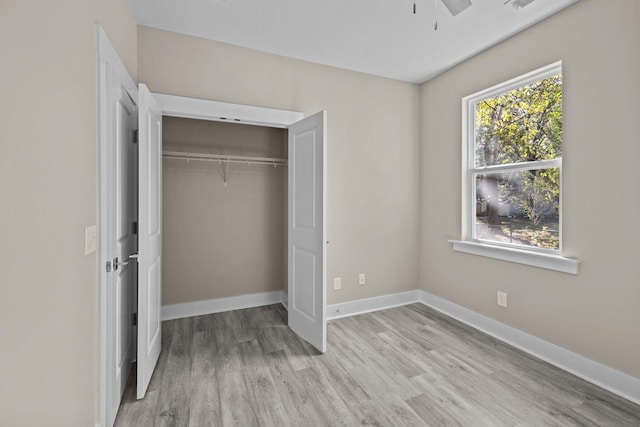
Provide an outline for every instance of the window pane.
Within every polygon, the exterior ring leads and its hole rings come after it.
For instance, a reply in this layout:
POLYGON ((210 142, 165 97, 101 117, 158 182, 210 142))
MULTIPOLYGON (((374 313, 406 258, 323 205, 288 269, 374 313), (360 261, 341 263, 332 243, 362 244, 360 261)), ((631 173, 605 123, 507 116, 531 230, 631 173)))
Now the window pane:
POLYGON ((478 101, 474 104, 475 132, 475 167, 553 159, 561 157, 562 135, 562 75, 558 74, 510 91, 498 96, 478 101))
POLYGON ((507 172, 487 174, 476 174, 476 208, 475 239, 518 245, 522 245, 559 250, 559 168, 507 172))

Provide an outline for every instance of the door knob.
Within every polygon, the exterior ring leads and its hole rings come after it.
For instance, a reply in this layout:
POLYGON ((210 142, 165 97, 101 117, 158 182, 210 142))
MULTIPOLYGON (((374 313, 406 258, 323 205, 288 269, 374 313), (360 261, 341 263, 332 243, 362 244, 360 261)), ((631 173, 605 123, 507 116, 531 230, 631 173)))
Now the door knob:
POLYGON ((125 261, 119 261, 119 257, 114 258, 113 263, 113 271, 118 270, 119 267, 128 265, 129 262, 133 259, 137 260, 139 256, 138 252, 133 254, 129 255, 129 259, 125 261))
POLYGON ((117 256, 113 261, 113 270, 115 271, 119 269, 119 267, 124 266, 125 266, 129 263, 128 259, 127 261, 123 261, 121 262, 117 256))

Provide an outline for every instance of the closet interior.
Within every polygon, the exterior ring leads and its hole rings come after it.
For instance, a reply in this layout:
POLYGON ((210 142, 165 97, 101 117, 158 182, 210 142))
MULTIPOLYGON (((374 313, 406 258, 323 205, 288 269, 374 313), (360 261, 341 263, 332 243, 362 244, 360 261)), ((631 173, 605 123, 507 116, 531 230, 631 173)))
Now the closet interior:
POLYGON ((189 119, 164 116, 163 121, 163 291, 162 304, 167 305, 282 290, 287 290, 287 130, 283 129, 225 122, 189 119))

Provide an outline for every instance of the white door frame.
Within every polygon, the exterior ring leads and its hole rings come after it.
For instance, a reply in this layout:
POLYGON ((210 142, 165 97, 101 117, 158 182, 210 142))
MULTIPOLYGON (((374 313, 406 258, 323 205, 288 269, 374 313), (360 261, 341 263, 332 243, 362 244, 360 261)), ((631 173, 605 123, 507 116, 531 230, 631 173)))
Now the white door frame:
POLYGON ((279 128, 287 128, 292 124, 304 118, 304 114, 300 112, 229 103, 170 95, 151 92, 162 110, 163 116, 167 116, 225 122, 279 128))

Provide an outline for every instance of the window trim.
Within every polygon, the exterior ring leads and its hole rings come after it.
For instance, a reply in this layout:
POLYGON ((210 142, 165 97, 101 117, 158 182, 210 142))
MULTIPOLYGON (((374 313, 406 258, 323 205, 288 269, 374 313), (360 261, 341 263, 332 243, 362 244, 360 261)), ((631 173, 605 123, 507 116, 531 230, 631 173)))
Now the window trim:
POLYGON ((578 272, 579 260, 562 257, 563 243, 562 222, 563 216, 562 201, 563 197, 562 172, 562 158, 532 162, 475 167, 475 122, 474 104, 480 100, 497 96, 531 83, 562 73, 562 60, 548 65, 467 96, 462 99, 462 204, 461 240, 451 240, 454 250, 473 254, 575 274, 578 272), (519 170, 547 169, 554 167, 559 168, 560 178, 559 227, 559 246, 558 250, 499 243, 474 238, 475 211, 470 210, 475 206, 475 174, 482 173, 501 172, 519 170))
POLYGON ((572 274, 578 274, 580 261, 579 259, 569 258, 554 254, 511 247, 502 246, 497 244, 475 241, 470 241, 450 240, 454 251, 475 255, 521 264, 572 274))

